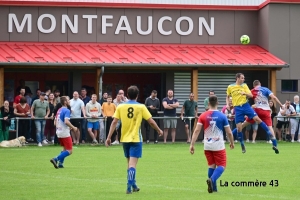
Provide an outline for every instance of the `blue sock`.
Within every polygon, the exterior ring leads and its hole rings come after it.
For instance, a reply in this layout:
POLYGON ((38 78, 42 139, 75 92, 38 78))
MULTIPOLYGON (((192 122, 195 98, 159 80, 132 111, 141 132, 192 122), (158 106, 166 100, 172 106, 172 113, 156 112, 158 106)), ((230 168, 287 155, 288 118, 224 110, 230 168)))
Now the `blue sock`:
MULTIPOLYGON (((59 161, 59 165, 63 165, 64 159, 66 158, 61 158, 60 163, 59 161)), ((62 154, 64 151, 61 151, 62 154)))
MULTIPOLYGON (((209 177, 210 179, 213 174, 215 170, 214 168, 208 168, 208 179, 209 177)), ((217 183, 215 182, 213 182, 213 190, 216 191, 217 191, 217 183)))
POLYGON ((238 139, 240 142, 241 146, 244 146, 243 133, 244 132, 239 132, 238 135, 238 139))
POLYGON ((235 128, 232 132, 234 138, 237 138, 237 128, 235 128))
POLYGON ((224 171, 224 167, 220 166, 218 166, 214 171, 212 176, 211 177, 212 182, 215 184, 216 184, 217 180, 222 174, 224 171))
POLYGON ((132 167, 128 169, 128 175, 127 177, 128 181, 127 186, 128 186, 127 190, 130 191, 131 191, 131 187, 134 183, 135 174, 136 172, 135 168, 132 167))
POLYGON ((267 125, 263 122, 262 121, 259 125, 266 131, 268 135, 271 135, 271 133, 267 125))
POLYGON ((58 161, 61 163, 63 163, 65 158, 66 157, 70 155, 71 154, 67 151, 63 151, 62 153, 61 151, 61 154, 57 156, 58 161))

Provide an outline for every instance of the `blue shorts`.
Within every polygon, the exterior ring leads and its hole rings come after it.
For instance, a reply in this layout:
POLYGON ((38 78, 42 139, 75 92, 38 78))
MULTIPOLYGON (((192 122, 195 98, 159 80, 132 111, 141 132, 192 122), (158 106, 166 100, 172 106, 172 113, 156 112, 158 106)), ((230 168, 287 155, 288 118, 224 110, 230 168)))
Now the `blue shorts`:
POLYGON ((95 122, 90 122, 88 121, 87 127, 92 129, 97 130, 99 129, 99 121, 95 122))
POLYGON ((123 143, 124 156, 127 158, 131 157, 140 158, 141 158, 142 154, 142 142, 130 142, 128 143, 123 143))
POLYGON ((249 119, 253 119, 256 115, 257 116, 256 112, 254 110, 250 105, 249 103, 246 103, 240 106, 236 106, 234 107, 235 111, 235 122, 236 124, 241 123, 245 121, 245 117, 246 115, 249 119))

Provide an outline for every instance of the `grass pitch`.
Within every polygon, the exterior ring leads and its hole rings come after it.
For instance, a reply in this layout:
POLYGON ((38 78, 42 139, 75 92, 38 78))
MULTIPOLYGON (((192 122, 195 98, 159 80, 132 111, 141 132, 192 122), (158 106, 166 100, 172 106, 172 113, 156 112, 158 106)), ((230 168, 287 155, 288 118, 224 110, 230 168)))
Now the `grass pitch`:
POLYGON ((263 142, 255 144, 246 143, 247 153, 242 155, 240 145, 236 145, 235 150, 230 150, 227 143, 227 168, 218 182, 218 193, 208 194, 206 182, 207 176, 207 166, 203 151, 203 144, 197 143, 194 156, 189 154, 189 145, 184 143, 168 144, 143 144, 143 158, 139 160, 136 177, 137 183, 142 191, 128 195, 125 194, 127 173, 126 168, 126 163, 121 145, 111 147, 82 145, 74 147, 73 154, 65 159, 65 169, 55 169, 49 160, 61 151, 61 147, 57 146, 40 147, 30 146, 19 148, 0 149, 0 199, 32 200, 37 199, 73 200, 80 199, 137 199, 141 200, 166 199, 248 199, 299 199, 299 179, 300 175, 299 158, 300 143, 279 142, 280 155, 276 155, 269 144, 263 142), (232 187, 231 182, 252 181, 266 181, 266 187, 232 187), (273 181, 274 187, 268 184, 273 180, 277 180, 279 186, 273 181), (220 187, 220 179, 223 185, 228 181, 228 186, 220 187))

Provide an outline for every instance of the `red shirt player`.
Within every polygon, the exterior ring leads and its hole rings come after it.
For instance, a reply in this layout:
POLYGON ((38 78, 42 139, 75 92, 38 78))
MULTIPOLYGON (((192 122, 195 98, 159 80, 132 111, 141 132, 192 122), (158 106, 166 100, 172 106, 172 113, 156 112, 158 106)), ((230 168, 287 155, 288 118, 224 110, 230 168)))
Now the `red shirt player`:
POLYGON ((217 110, 218 100, 216 96, 209 96, 209 110, 203 113, 200 117, 198 121, 197 126, 193 134, 192 141, 190 147, 190 153, 194 154, 195 149, 194 148, 195 143, 203 126, 204 128, 204 151, 208 164, 208 180, 207 178, 208 192, 211 193, 217 191, 217 179, 221 176, 225 169, 226 165, 226 154, 223 136, 223 128, 224 128, 230 141, 230 148, 233 149, 234 147, 233 135, 229 126, 227 117, 224 114, 217 110))

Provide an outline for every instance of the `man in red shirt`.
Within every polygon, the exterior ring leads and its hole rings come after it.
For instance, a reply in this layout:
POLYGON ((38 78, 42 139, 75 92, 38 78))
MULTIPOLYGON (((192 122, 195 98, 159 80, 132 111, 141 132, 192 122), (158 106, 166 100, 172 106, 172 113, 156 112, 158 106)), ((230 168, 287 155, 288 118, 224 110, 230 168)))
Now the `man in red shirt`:
POLYGON ((25 92, 25 88, 21 88, 20 90, 20 94, 15 97, 13 105, 14 109, 16 106, 16 105, 20 103, 20 100, 23 96, 24 98, 25 92))

